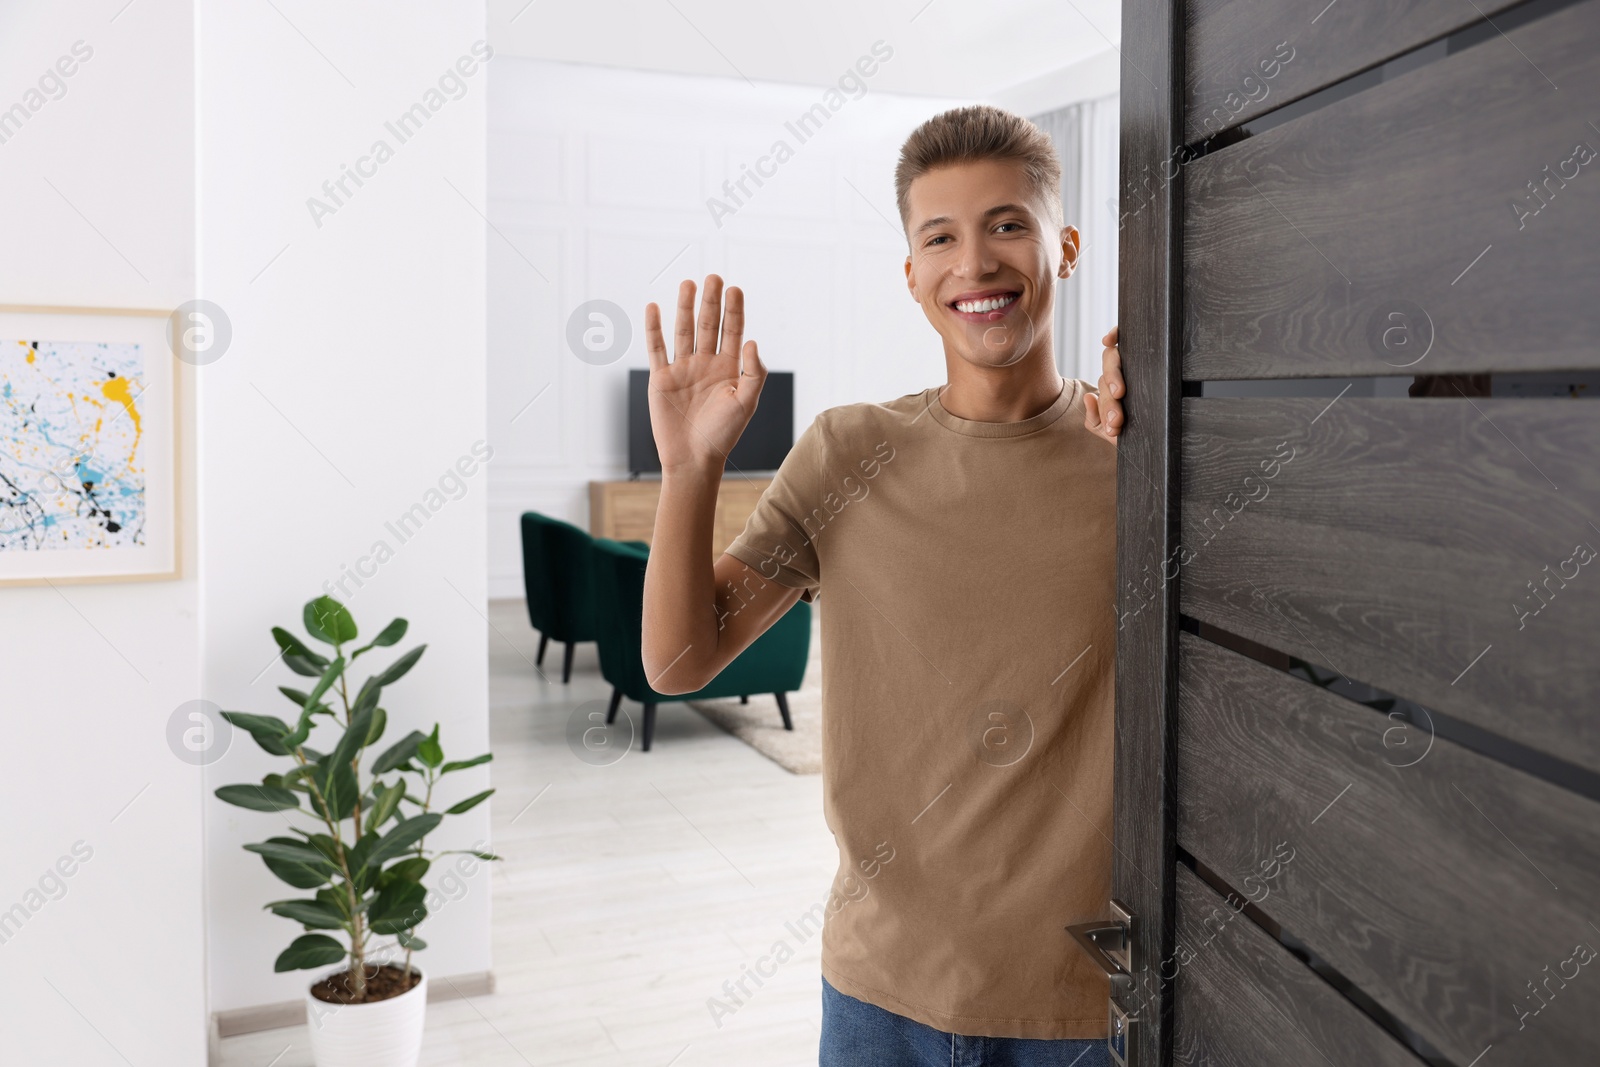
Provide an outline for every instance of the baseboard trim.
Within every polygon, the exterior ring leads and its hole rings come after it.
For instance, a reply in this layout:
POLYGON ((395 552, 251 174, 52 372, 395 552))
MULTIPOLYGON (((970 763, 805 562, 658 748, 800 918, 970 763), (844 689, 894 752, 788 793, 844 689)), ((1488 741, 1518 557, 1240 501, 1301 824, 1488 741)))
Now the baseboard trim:
MULTIPOLYGON (((306 1023, 306 1007, 302 999, 212 1013, 213 1031, 216 1040, 243 1034, 302 1025, 306 1023)), ((492 971, 462 974, 429 981, 428 999, 430 1003, 490 994, 494 992, 494 975, 492 971)))

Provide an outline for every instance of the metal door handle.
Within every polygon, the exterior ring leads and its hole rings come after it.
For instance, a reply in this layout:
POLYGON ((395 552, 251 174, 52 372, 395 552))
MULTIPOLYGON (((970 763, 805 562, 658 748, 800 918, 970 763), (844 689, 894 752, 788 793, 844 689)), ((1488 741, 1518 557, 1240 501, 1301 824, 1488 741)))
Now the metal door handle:
POLYGON ((1127 928, 1121 923, 1107 923, 1102 920, 1085 923, 1070 925, 1065 928, 1113 982, 1131 981, 1131 975, 1102 948, 1102 941, 1118 950, 1124 949, 1127 942, 1127 928))
POLYGON ((1067 930, 1114 984, 1133 984, 1133 914, 1117 900, 1111 900, 1110 905, 1112 920, 1099 920, 1066 926, 1067 930))

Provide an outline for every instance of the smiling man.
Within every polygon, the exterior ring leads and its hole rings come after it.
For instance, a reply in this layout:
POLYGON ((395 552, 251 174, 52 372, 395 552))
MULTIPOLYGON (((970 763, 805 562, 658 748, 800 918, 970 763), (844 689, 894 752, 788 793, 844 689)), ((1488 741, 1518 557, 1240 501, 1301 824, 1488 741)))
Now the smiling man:
POLYGON ((1067 925, 1105 917, 1111 866, 1116 438, 1123 417, 1115 327, 1107 334, 1100 388, 1058 373, 1051 330, 1056 284, 1077 265, 1079 232, 1062 221, 1059 162, 1049 138, 1024 118, 985 105, 949 111, 925 122, 905 142, 894 178, 907 240, 906 285, 942 341, 946 382, 890 400, 828 408, 802 433, 735 543, 712 561, 712 522, 725 458, 753 414, 766 373, 754 340, 743 340, 743 294, 708 276, 696 320, 692 281, 679 287, 674 358, 668 361, 657 305, 646 307, 652 421, 664 478, 645 583, 643 653, 651 683, 660 693, 689 693, 705 685, 798 600, 828 595, 822 615, 824 814, 841 856, 823 932, 822 1067, 914 1067, 953 1064, 1011 1067, 1106 1064, 1107 979, 1064 932, 1067 925))

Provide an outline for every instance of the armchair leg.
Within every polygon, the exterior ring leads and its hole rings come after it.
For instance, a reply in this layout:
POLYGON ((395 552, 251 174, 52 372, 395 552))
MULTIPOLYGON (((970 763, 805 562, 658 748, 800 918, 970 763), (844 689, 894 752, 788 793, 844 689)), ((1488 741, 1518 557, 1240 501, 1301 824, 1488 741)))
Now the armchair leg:
POLYGON ((643 708, 643 718, 642 747, 643 751, 650 751, 655 723, 656 703, 644 703, 643 708))
POLYGON ((747 694, 740 696, 740 701, 741 705, 748 705, 749 701, 749 698, 747 694))
POLYGON ((605 722, 609 725, 613 723, 623 695, 620 688, 614 688, 610 701, 605 722))
POLYGON ((793 727, 790 712, 785 694, 781 692, 773 694, 777 702, 782 718, 785 730, 793 731, 793 727))
POLYGON ((548 635, 541 633, 536 660, 535 662, 536 666, 542 666, 543 661, 548 643, 548 635))
POLYGON ((563 683, 570 683, 575 643, 568 641, 565 645, 563 672, 563 683))

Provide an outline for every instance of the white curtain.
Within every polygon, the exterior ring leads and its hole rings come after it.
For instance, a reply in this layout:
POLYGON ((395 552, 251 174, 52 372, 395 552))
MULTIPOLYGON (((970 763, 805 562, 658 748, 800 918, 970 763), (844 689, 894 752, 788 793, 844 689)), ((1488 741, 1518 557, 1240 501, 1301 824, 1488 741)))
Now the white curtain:
POLYGON ((1063 375, 1097 382, 1101 368, 1101 338, 1117 321, 1118 191, 1119 169, 1119 100, 1117 94, 1074 105, 1030 118, 1054 140, 1062 163, 1062 199, 1065 223, 1076 227, 1080 234, 1080 261, 1069 280, 1057 281, 1055 333, 1057 363, 1063 375))

